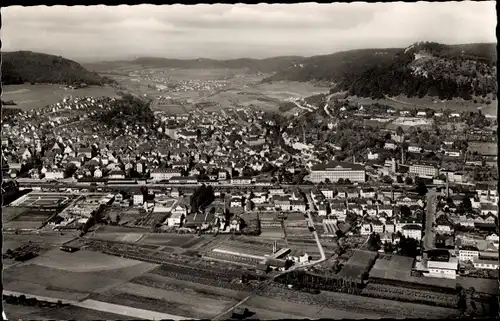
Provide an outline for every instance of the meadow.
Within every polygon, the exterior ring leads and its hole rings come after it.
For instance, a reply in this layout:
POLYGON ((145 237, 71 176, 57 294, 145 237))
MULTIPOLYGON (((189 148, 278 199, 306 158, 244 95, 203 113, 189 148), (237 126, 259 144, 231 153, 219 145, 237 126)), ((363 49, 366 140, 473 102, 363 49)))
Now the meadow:
POLYGON ((86 88, 71 90, 65 90, 62 85, 44 84, 38 84, 34 85, 26 84, 20 85, 9 85, 3 86, 2 100, 7 101, 12 100, 18 105, 10 107, 28 110, 42 108, 61 101, 66 97, 72 96, 76 97, 93 96, 97 97, 101 96, 114 97, 118 97, 116 89, 108 86, 101 87, 97 86, 90 86, 86 88))

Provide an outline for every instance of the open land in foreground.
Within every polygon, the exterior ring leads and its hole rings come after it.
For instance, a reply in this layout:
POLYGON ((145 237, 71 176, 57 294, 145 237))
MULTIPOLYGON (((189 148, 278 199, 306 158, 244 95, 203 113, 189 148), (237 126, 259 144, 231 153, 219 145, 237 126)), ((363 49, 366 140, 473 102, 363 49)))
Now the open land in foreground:
MULTIPOLYGON (((179 317, 206 319, 215 317, 246 297, 252 291, 253 286, 239 283, 238 276, 245 270, 239 267, 231 271, 221 271, 217 263, 189 267, 200 260, 195 258, 179 266, 168 264, 159 265, 108 255, 93 251, 83 250, 73 253, 67 253, 56 249, 52 249, 29 261, 4 270, 4 285, 6 290, 82 302, 85 307, 84 303, 94 300, 162 313, 179 317)), ((254 313, 249 319, 312 318, 354 318, 352 319, 424 315, 429 318, 451 317, 457 314, 456 310, 439 308, 416 304, 362 297, 341 293, 324 292, 315 295, 289 290, 279 285, 272 285, 259 292, 242 305, 254 313)), ((40 308, 9 306, 12 317, 43 319, 67 319, 71 313, 81 313, 83 319, 124 319, 123 316, 71 306, 44 310, 40 308)), ((167 244, 173 247, 177 246, 187 239, 180 240, 176 237, 169 241, 167 236, 157 235, 167 244)), ((6 235, 7 242, 19 242, 20 240, 9 240, 12 236, 6 235)))

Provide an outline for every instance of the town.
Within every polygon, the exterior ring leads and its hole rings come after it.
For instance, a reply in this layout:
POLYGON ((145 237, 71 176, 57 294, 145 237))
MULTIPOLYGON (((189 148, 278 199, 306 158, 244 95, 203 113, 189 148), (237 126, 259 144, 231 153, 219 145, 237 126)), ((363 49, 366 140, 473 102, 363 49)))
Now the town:
MULTIPOLYGON (((248 277, 271 279, 297 289, 323 289, 409 302, 419 300, 427 304, 478 311, 465 303, 479 298, 473 294, 492 295, 497 290, 490 281, 498 277, 498 196, 494 181, 498 179, 496 168, 496 151, 483 146, 496 145, 496 119, 477 113, 462 113, 402 110, 372 106, 368 108, 348 100, 334 99, 327 101, 323 109, 330 117, 314 118, 318 108, 304 109, 291 119, 249 108, 223 109, 218 112, 195 110, 181 114, 155 112, 150 128, 143 125, 116 127, 97 122, 93 116, 108 112, 121 98, 91 97, 67 97, 60 102, 41 109, 9 115, 3 122, 3 191, 12 200, 4 209, 4 233, 17 235, 77 233, 74 238, 61 245, 60 250, 72 253, 83 249, 167 265, 183 257, 197 258, 201 265, 217 263, 233 267, 232 278, 240 274, 244 283, 238 287, 251 286, 248 277), (173 235, 178 245, 159 252, 156 244, 160 239, 169 240, 173 235), (303 274, 313 272, 319 280, 305 281, 303 274), (349 287, 340 286, 339 280, 349 280, 349 287), (392 122, 395 126, 376 126, 392 122), (395 296, 396 288, 404 294, 395 296)), ((12 258, 32 258, 41 250, 20 249, 10 249, 12 258)), ((213 282, 225 282, 217 277, 213 282)))
POLYGON ((439 3, 339 3, 170 5, 100 6, 2 6, 1 122, 2 218, 2 319, 85 320, 194 320, 365 319, 408 318, 436 319, 499 318, 498 124, 496 15, 493 1, 439 3))

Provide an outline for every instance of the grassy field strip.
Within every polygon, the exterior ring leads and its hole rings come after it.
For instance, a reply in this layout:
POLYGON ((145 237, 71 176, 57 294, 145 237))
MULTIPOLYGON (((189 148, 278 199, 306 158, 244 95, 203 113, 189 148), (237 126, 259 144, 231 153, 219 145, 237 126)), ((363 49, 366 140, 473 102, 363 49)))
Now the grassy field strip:
POLYGON ((405 314, 406 317, 411 317, 417 315, 424 317, 432 318, 439 317, 439 318, 444 317, 458 316, 459 312, 458 310, 420 304, 410 303, 374 298, 362 297, 344 293, 322 291, 320 295, 322 296, 329 297, 336 302, 342 303, 342 301, 356 305, 370 307, 380 307, 386 309, 393 309, 395 314, 398 315, 404 311, 413 311, 413 313, 405 314))
POLYGON ((108 303, 90 299, 82 302, 78 302, 75 306, 94 310, 111 313, 124 315, 128 317, 132 317, 141 319, 158 320, 170 319, 173 320, 187 320, 188 318, 183 317, 169 314, 152 311, 125 306, 108 303))
POLYGON ((117 291, 161 300, 167 300, 181 306, 189 306, 189 309, 194 313, 198 315, 203 315, 207 317, 219 314, 221 312, 228 306, 234 304, 234 300, 224 300, 221 298, 217 299, 204 297, 199 295, 165 290, 132 283, 128 283, 114 289, 117 291), (192 303, 196 301, 196 305, 192 303))
POLYGON ((87 298, 91 292, 86 292, 75 290, 68 289, 64 289, 64 291, 57 290, 56 291, 57 287, 47 286, 42 284, 38 284, 24 281, 20 281, 16 281, 10 282, 3 287, 15 292, 24 293, 30 293, 34 296, 49 297, 58 300, 80 301, 87 298))
POLYGON ((352 319, 377 318, 382 316, 373 313, 358 313, 347 308, 346 309, 342 309, 323 308, 322 310, 320 305, 311 305, 283 300, 280 300, 268 297, 258 296, 254 296, 243 305, 248 307, 250 311, 255 308, 275 312, 293 315, 296 318, 311 318, 312 315, 315 318, 319 318, 323 317, 337 319, 343 318, 352 319), (320 311, 320 315, 316 314, 320 311))
POLYGON ((176 288, 183 289, 187 291, 192 291, 195 293, 208 294, 214 297, 223 298, 227 298, 240 300, 247 296, 247 294, 242 292, 237 291, 225 288, 216 287, 208 285, 202 284, 181 280, 176 279, 151 273, 146 273, 137 278, 131 281, 134 282, 135 280, 146 279, 150 280, 154 282, 158 288, 169 287, 171 286, 176 288))
POLYGON ((69 304, 73 305, 78 303, 78 301, 74 300, 69 300, 61 298, 57 298, 44 296, 32 294, 29 294, 21 292, 7 290, 3 290, 3 295, 7 295, 18 296, 24 295, 27 298, 36 298, 37 300, 51 302, 56 303, 60 301, 64 304, 69 304))

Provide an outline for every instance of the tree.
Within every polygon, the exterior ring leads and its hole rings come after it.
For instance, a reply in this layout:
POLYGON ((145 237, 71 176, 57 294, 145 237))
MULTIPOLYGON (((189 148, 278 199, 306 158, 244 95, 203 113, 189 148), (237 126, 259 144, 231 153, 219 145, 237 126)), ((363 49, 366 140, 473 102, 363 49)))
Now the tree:
POLYGON ((402 127, 400 126, 399 125, 397 129, 396 127, 396 132, 398 135, 399 136, 404 135, 405 132, 404 132, 402 127))
POLYGON ((421 181, 420 180, 417 184, 417 189, 416 187, 417 192, 420 196, 424 196, 426 195, 428 191, 427 187, 425 183, 421 181))
POLYGON ((387 240, 384 244, 384 252, 387 253, 393 253, 394 249, 394 245, 390 242, 387 242, 387 240))
POLYGON ((393 183, 393 179, 390 176, 386 175, 382 177, 382 181, 387 184, 391 184, 393 183))
POLYGON ((380 249, 381 243, 381 239, 379 234, 377 233, 372 233, 369 238, 368 243, 369 247, 371 251, 377 251, 380 249))
POLYGON ((340 178, 337 183, 341 185, 344 184, 344 179, 342 178, 340 178))
POLYGON ((73 176, 76 172, 78 170, 77 166, 73 163, 69 163, 67 167, 65 168, 64 175, 65 178, 73 177, 73 176))
POLYGON ((326 178, 325 180, 325 184, 331 184, 331 182, 329 178, 326 178))
POLYGON ((396 178, 397 182, 401 184, 403 183, 403 179, 401 175, 398 175, 396 178))

